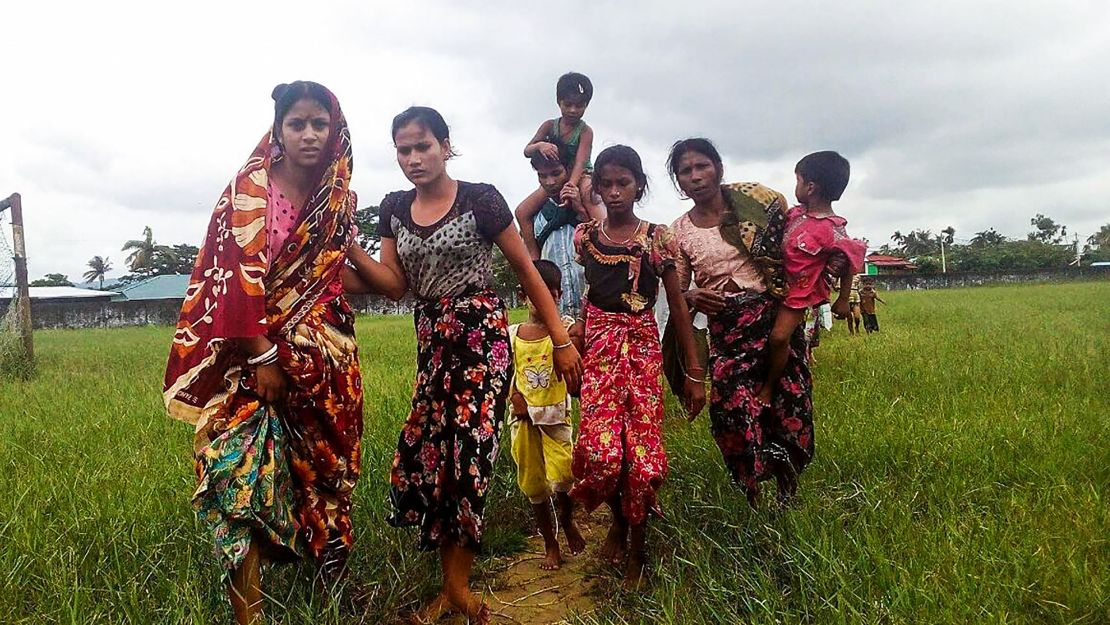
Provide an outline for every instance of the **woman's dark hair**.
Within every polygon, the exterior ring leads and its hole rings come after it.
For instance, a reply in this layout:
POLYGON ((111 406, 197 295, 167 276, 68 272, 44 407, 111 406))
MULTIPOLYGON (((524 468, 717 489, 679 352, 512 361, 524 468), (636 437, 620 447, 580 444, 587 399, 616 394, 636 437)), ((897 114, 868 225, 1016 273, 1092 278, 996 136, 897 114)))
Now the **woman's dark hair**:
POLYGON ((824 199, 831 202, 839 200, 848 183, 850 175, 850 166, 849 161, 835 151, 823 151, 810 154, 802 158, 796 165, 795 172, 806 182, 815 183, 824 199))
POLYGON ((570 72, 561 76, 557 81, 556 92, 557 101, 561 101, 568 96, 583 96, 587 104, 592 100, 593 92, 593 87, 590 79, 583 74, 575 72, 570 72))
MULTIPOLYGON (((391 128, 391 137, 395 140, 398 132, 403 128, 411 123, 417 123, 432 134, 440 142, 449 141, 450 137, 448 125, 440 113, 433 108, 422 106, 412 106, 394 117, 391 128)), ((452 148, 447 154, 448 158, 458 155, 452 148)))
POLYGON ((605 167, 610 165, 622 167, 631 171, 638 187, 636 200, 641 200, 648 188, 648 181, 642 165, 641 158, 633 148, 623 145, 614 145, 602 150, 595 161, 591 180, 594 190, 600 189, 600 178, 601 172, 605 167))
POLYGON ((330 91, 321 84, 309 81, 298 81, 286 84, 280 84, 274 87, 271 96, 275 103, 275 112, 273 130, 275 138, 280 136, 280 129, 285 116, 296 103, 303 99, 309 99, 317 102, 331 114, 335 115, 333 108, 333 97, 330 91))
POLYGON ((689 138, 677 141, 672 147, 668 159, 668 170, 671 179, 676 188, 681 192, 677 179, 679 162, 686 153, 693 152, 703 155, 711 160, 715 166, 719 183, 723 177, 723 163, 720 155, 716 147, 708 138, 689 138))

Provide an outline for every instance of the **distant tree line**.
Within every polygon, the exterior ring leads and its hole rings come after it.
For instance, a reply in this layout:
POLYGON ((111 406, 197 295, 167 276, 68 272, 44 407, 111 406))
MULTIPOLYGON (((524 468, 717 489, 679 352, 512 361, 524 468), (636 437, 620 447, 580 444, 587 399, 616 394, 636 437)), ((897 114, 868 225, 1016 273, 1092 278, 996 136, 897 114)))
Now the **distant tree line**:
MULTIPOLYGON (((928 229, 915 229, 904 233, 897 231, 879 249, 879 253, 913 260, 923 274, 941 271, 941 245, 948 271, 982 272, 1003 271, 1032 271, 1064 267, 1076 261, 1075 237, 1069 243, 1067 227, 1040 212, 1029 221, 1033 228, 1024 239, 1011 239, 991 228, 975 233, 968 241, 957 240, 955 229, 950 226, 936 233, 928 229)), ((199 251, 196 246, 188 244, 163 245, 156 242, 150 226, 144 228, 141 238, 127 241, 120 250, 128 253, 125 262, 129 271, 118 280, 124 284, 160 275, 190 274, 199 251)), ((380 207, 372 205, 355 211, 354 220, 358 230, 356 241, 373 256, 380 250, 380 237, 377 232, 380 207)), ((1110 260, 1110 222, 1086 239, 1080 251, 1083 264, 1110 260)), ((516 288, 516 277, 504 258, 498 251, 494 260, 495 287, 503 294, 516 288)), ((114 269, 109 258, 98 255, 87 261, 88 270, 81 275, 86 282, 97 282, 102 289, 105 276, 114 269)), ((54 273, 33 281, 30 286, 73 286, 67 275, 54 273)))
MULTIPOLYGON (((1029 221, 1033 228, 1024 239, 1011 239, 991 228, 976 233, 967 241, 956 240, 956 230, 950 226, 937 234, 927 229, 912 230, 906 233, 897 230, 891 237, 890 241, 879 248, 881 254, 911 259, 922 273, 940 272, 942 267, 941 247, 948 271, 975 272, 1015 271, 1022 272, 1059 268, 1075 264, 1077 236, 1068 241, 1068 228, 1043 214, 1038 214, 1029 221)), ((1110 224, 1106 224, 1083 242, 1080 251, 1082 264, 1100 261, 1110 261, 1110 224)))

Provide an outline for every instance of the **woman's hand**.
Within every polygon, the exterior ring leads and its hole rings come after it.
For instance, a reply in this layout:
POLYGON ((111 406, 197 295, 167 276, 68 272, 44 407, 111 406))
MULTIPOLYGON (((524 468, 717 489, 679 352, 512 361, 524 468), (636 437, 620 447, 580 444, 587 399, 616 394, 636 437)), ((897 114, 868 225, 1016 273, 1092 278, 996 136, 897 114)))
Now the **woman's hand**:
POLYGON ((826 270, 830 276, 837 276, 835 277, 845 276, 850 270, 849 259, 845 253, 838 251, 831 254, 826 265, 826 270))
POLYGON ((266 365, 258 366, 255 373, 256 377, 256 392, 266 403, 273 404, 282 401, 285 397, 287 389, 287 376, 277 363, 266 365))
POLYGON ((565 381, 568 388, 568 392, 577 393, 581 383, 582 367, 581 358, 573 343, 562 348, 554 349, 553 360, 554 367, 557 374, 561 380, 565 381))
POLYGON ((848 300, 847 293, 846 293, 838 298, 832 305, 831 310, 834 316, 839 319, 844 319, 848 317, 850 313, 850 305, 848 300))
POLYGON ((772 396, 772 386, 768 384, 763 384, 757 394, 756 399, 762 406, 767 407, 771 406, 772 396))
POLYGON ((725 304, 725 300, 724 296, 717 292, 707 289, 696 288, 686 291, 684 295, 688 308, 694 311, 704 313, 711 316, 721 311, 725 304))
POLYGON ((692 422, 702 410, 706 403, 706 395, 704 382, 700 382, 687 377, 684 385, 685 405, 685 409, 687 413, 687 419, 692 422))

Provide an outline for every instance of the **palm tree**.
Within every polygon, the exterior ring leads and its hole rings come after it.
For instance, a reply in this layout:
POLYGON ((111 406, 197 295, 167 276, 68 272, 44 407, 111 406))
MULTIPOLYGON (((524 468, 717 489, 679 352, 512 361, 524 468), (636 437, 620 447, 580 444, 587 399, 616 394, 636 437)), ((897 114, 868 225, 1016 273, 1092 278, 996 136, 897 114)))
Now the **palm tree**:
POLYGON ((971 245, 979 247, 1002 244, 1006 241, 1006 237, 1002 235, 992 228, 989 228, 988 230, 977 232, 971 240, 971 245))
POLYGON ((1110 248, 1110 224, 1106 224, 1101 227, 1099 231, 1089 237, 1087 241, 1090 246, 1100 249, 1106 248, 1110 248))
POLYGON ((948 226, 940 232, 943 236, 943 241, 945 245, 952 245, 954 241, 955 230, 952 226, 948 226))
POLYGON ((126 242, 122 248, 122 251, 132 250, 131 254, 127 257, 126 261, 133 272, 148 267, 152 261, 156 246, 152 237, 152 231, 150 227, 146 226, 143 231, 143 239, 139 240, 130 240, 126 242))
POLYGON ((99 280, 99 289, 103 291, 103 283, 106 273, 112 270, 110 259, 97 255, 90 259, 87 264, 90 270, 83 274, 84 279, 88 282, 95 280, 99 280))

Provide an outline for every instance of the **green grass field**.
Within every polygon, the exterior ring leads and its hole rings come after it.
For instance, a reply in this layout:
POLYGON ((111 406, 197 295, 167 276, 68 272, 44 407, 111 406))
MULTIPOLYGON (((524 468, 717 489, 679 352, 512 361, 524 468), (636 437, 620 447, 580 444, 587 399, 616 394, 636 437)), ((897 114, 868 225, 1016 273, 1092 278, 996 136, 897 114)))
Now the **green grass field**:
MULTIPOLYGON (((1105 388, 1110 360, 1110 282, 885 294, 890 306, 880 308, 881 335, 848 338, 842 323, 822 341, 816 366, 817 458, 802 478, 800 500, 790 509, 752 511, 725 475, 704 414, 691 426, 672 409, 665 428, 672 472, 661 494, 667 519, 653 524, 649 541, 656 564, 650 585, 640 594, 620 594, 616 578, 600 581, 599 611, 584 617, 587 623, 1110 623, 1110 395, 1105 388)), ((192 517, 191 430, 163 415, 159 391, 171 330, 156 328, 37 332, 38 372, 33 382, 0 381, 0 623, 217 623, 231 620, 209 538, 192 517)), ((267 573, 268 615, 281 623, 387 623, 430 592, 436 581, 435 560, 414 551, 414 535, 385 525, 386 476, 399 426, 407 411, 415 359, 410 318, 362 318, 358 328, 367 398, 363 478, 355 495, 357 547, 351 564, 354 579, 369 592, 364 603, 324 603, 313 592, 311 566, 288 566, 267 573)), ((499 462, 487 551, 500 555, 520 548, 527 525, 526 501, 514 491, 512 463, 505 453, 499 462)))

